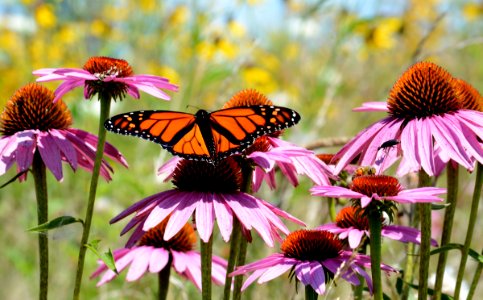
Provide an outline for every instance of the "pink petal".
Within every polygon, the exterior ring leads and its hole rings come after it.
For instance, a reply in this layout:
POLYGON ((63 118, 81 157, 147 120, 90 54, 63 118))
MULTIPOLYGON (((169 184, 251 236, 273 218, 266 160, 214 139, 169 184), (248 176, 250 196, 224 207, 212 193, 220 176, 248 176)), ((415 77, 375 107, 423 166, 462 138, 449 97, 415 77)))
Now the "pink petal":
POLYGON ((416 119, 417 124, 419 128, 417 137, 419 146, 418 151, 421 161, 421 166, 429 176, 433 176, 435 172, 434 171, 433 143, 433 138, 431 132, 430 122, 426 119, 416 119))
POLYGON ((237 267, 235 271, 234 271, 229 275, 232 276, 243 275, 249 272, 254 271, 258 269, 265 269, 284 262, 287 261, 292 263, 292 266, 296 261, 293 259, 288 259, 283 256, 283 254, 277 253, 276 253, 262 259, 246 265, 237 267))
POLYGON ((216 194, 213 194, 213 205, 219 229, 223 239, 226 242, 228 242, 233 229, 233 214, 231 210, 227 204, 225 204, 223 198, 216 194))
POLYGON ((134 281, 140 278, 147 270, 149 263, 151 254, 154 249, 152 246, 144 246, 138 248, 134 257, 132 261, 128 272, 126 276, 126 281, 134 281))
POLYGON ((162 248, 156 248, 152 251, 150 259, 149 260, 149 272, 153 273, 157 273, 159 272, 166 267, 170 267, 171 266, 167 266, 167 264, 169 260, 169 253, 166 249, 162 248))
POLYGON ((281 263, 270 267, 266 269, 264 273, 260 276, 258 281, 257 282, 261 284, 262 283, 269 281, 281 275, 292 268, 294 264, 285 262, 281 262, 281 263))
POLYGON ((80 79, 82 80, 67 80, 60 84, 58 88, 54 91, 55 97, 53 101, 55 103, 60 99, 61 99, 63 95, 77 87, 82 86, 85 84, 85 80, 80 79))
POLYGON ((55 178, 59 181, 63 179, 61 160, 61 155, 60 151, 52 137, 49 133, 40 132, 38 136, 38 149, 43 161, 48 169, 54 174, 55 178))
POLYGON ((160 201, 158 205, 151 211, 144 224, 143 229, 146 231, 154 227, 160 223, 180 205, 181 201, 190 196, 186 194, 178 192, 175 195, 171 195, 162 201, 160 201))
POLYGON ((213 196, 203 195, 202 201, 198 201, 195 214, 196 226, 198 232, 201 240, 207 243, 212 235, 215 217, 214 213, 213 200, 213 196))
POLYGON ((257 269, 259 270, 255 270, 245 281, 241 289, 241 291, 244 291, 248 286, 259 278, 265 271, 265 269, 257 269))
POLYGON ((67 140, 65 135, 61 131, 54 129, 52 129, 49 131, 52 137, 54 137, 54 141, 69 164, 71 165, 72 169, 76 170, 77 166, 77 154, 76 149, 72 146, 71 142, 67 140))
POLYGON ((382 102, 378 102, 374 101, 375 102, 364 102, 361 107, 354 108, 353 111, 358 112, 366 112, 379 111, 388 112, 387 102, 386 101, 382 102))
POLYGON ((372 201, 372 198, 370 197, 364 196, 360 198, 361 202, 361 207, 364 208, 372 201))
POLYGON ((312 195, 317 196, 332 197, 339 198, 343 197, 344 198, 360 198, 365 196, 361 194, 353 191, 346 188, 335 186, 316 186, 312 188, 311 187, 310 191, 312 195))
POLYGON ((304 285, 309 285, 310 283, 310 273, 311 269, 310 266, 310 262, 302 261, 304 262, 301 262, 296 265, 294 270, 297 277, 304 285))
POLYGON ((190 195, 183 200, 179 199, 180 203, 175 209, 170 217, 165 230, 164 236, 164 240, 168 240, 178 233, 188 221, 192 215, 197 206, 198 202, 202 200, 202 193, 191 192, 190 195))
POLYGON ((353 249, 357 248, 359 245, 363 236, 364 236, 365 232, 366 231, 355 229, 353 229, 349 231, 348 239, 349 243, 349 246, 353 249))
POLYGON ((19 171, 20 172, 27 170, 32 164, 34 155, 36 148, 36 138, 35 134, 31 131, 24 131, 16 134, 16 141, 17 145, 16 154, 16 158, 19 171))
POLYGON ((310 280, 310 284, 314 289, 317 293, 321 295, 325 293, 325 272, 321 264, 317 262, 312 262, 311 265, 310 280))

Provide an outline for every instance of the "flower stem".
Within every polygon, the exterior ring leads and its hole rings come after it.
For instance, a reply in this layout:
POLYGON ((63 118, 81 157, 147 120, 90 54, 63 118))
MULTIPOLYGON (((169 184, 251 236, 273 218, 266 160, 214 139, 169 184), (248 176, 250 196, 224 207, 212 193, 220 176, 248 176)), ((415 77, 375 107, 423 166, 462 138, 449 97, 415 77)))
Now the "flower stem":
POLYGON ((240 246, 240 242, 242 238, 241 229, 241 225, 238 219, 234 217, 233 224, 233 229, 231 237, 230 246, 230 250, 225 281, 224 289, 223 300, 230 300, 231 289, 233 278, 228 275, 234 270, 235 265, 239 252, 240 246))
MULTIPOLYGON (((406 262, 404 270, 403 279, 403 289, 401 297, 402 300, 407 300, 409 297, 409 293, 411 286, 409 286, 413 283, 415 267, 416 248, 414 243, 407 243, 406 250, 407 255, 406 256, 406 262)), ((415 205, 411 205, 409 209, 410 211, 410 226, 414 228, 418 228, 420 219, 418 210, 415 205)))
POLYGON ((461 287, 463 279, 465 272, 466 264, 475 226, 477 219, 478 208, 480 200, 481 192, 481 188, 483 184, 483 170, 482 164, 478 163, 477 168, 475 184, 475 189, 473 195, 468 227, 465 240, 462 251, 461 256, 461 260, 458 272, 454 295, 454 299, 459 299, 460 295, 461 287))
MULTIPOLYGON (((37 201, 38 225, 48 222, 48 199, 47 192, 46 169, 45 165, 38 151, 35 151, 32 167, 32 169, 35 185, 35 190, 37 201)), ((49 258, 48 241, 48 236, 46 232, 41 232, 38 237, 39 251, 39 273, 40 277, 39 296, 39 300, 46 300, 48 295, 49 258)))
POLYGON ((165 267, 158 273, 158 285, 159 289, 158 292, 158 300, 165 300, 167 297, 168 292, 169 288, 169 281, 171 268, 172 260, 171 255, 169 259, 169 260, 165 267))
POLYGON ((200 238, 201 262, 202 288, 202 300, 211 300, 212 294, 211 278, 212 276, 212 250, 213 236, 210 236, 209 241, 205 243, 200 238))
MULTIPOLYGON (((237 266, 241 266, 245 264, 246 258, 247 246, 248 242, 246 238, 241 238, 240 241, 240 249, 238 255, 236 264, 237 266)), ((233 300, 240 300, 241 298, 241 289, 243 281, 243 276, 236 276, 234 281, 233 300)))
POLYGON ((305 285, 305 300, 317 300, 318 296, 318 295, 314 289, 309 285, 305 285))
POLYGON ((85 257, 87 248, 86 245, 88 241, 92 220, 97 188, 103 155, 106 136, 106 130, 104 127, 104 122, 109 116, 110 106, 111 100, 107 97, 100 97, 100 110, 98 134, 98 142, 96 150, 96 154, 90 185, 87 208, 84 223, 83 232, 79 249, 78 262, 75 283, 73 298, 75 300, 79 299, 83 273, 85 257))
POLYGON ((381 213, 376 209, 371 209, 369 215, 370 244, 371 269, 373 284, 373 293, 374 291, 373 299, 378 300, 382 300, 383 298, 382 288, 381 267, 380 269, 381 261, 381 232, 382 228, 381 217, 381 213))
MULTIPOLYGON (((481 275, 483 268, 483 262, 479 262, 474 275, 469 291, 467 296, 467 300, 471 300, 473 297, 477 286, 480 281, 479 279, 481 275)), ((483 255, 483 251, 482 250, 481 255, 483 255)))
MULTIPOLYGON (((431 240, 431 203, 422 203, 419 204, 421 223, 421 238, 420 251, 419 274, 419 283, 418 300, 426 300, 428 293, 428 284, 429 268, 431 240)), ((421 171, 419 174, 419 187, 430 186, 430 177, 425 172, 421 171)))
POLYGON ((337 214, 335 208, 335 199, 330 197, 329 199, 328 197, 328 206, 329 214, 331 222, 335 222, 336 216, 337 214))
MULTIPOLYGON (((444 221, 440 247, 442 247, 446 245, 450 242, 452 229, 457 199, 458 185, 459 172, 458 171, 458 165, 455 166, 451 163, 447 163, 447 202, 448 206, 445 211, 444 221)), ((448 252, 444 251, 439 255, 437 269, 436 274, 436 278, 434 290, 434 299, 440 300, 441 298, 445 267, 446 265, 448 252)))

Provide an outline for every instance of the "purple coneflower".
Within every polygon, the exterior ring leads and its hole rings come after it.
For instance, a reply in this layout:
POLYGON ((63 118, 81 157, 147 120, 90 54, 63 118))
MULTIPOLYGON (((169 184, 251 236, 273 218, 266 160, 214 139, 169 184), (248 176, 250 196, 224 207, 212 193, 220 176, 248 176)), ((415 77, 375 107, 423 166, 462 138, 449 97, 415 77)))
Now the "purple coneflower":
MULTIPOLYGON (((28 84, 17 91, 8 102, 1 116, 0 161, 0 175, 4 174, 16 161, 17 165, 17 173, 26 172, 31 166, 37 152, 47 167, 59 181, 63 179, 62 161, 67 162, 74 171, 79 167, 92 171, 94 163, 97 137, 79 129, 70 128, 72 121, 71 115, 67 107, 61 100, 53 104, 54 93, 45 87, 38 84, 28 84)), ((119 151, 109 144, 106 144, 105 152, 106 156, 127 167, 127 163, 119 151)), ((101 166, 101 175, 107 180, 111 180, 112 167, 104 160, 101 166)), ((26 178, 26 173, 18 178, 22 180, 26 178)))
POLYGON ((84 86, 84 98, 89 99, 98 94, 109 99, 117 99, 122 100, 126 93, 137 99, 140 97, 139 89, 160 99, 169 100, 171 97, 161 90, 163 89, 177 91, 179 87, 170 83, 168 79, 158 76, 142 74, 134 75, 131 67, 125 60, 106 57, 91 57, 85 64, 83 69, 73 68, 49 68, 39 69, 33 72, 34 75, 41 76, 36 80, 39 82, 45 82, 59 80, 65 81, 55 90, 55 101, 61 98, 64 94, 77 87, 84 86))
MULTIPOLYGON (((324 224, 316 228, 316 229, 329 231, 337 235, 342 240, 347 240, 350 248, 354 249, 358 247, 364 237, 369 238, 369 221, 367 216, 353 206, 349 206, 340 210, 336 217, 335 223, 324 224)), ((390 225, 386 225, 382 224, 381 236, 406 243, 410 242, 413 243, 420 244, 421 240, 421 232, 414 228, 404 226, 390 225)), ((433 246, 438 246, 437 242, 433 238, 432 243, 433 246)))
MULTIPOLYGON (((232 272, 230 276, 242 275, 251 272, 253 272, 244 283, 242 290, 246 289, 250 284, 256 281, 261 284, 277 277, 290 270, 295 277, 306 286, 310 286, 319 294, 324 294, 326 290, 326 284, 335 278, 340 277, 354 285, 361 285, 358 275, 360 275, 365 279, 372 294, 372 283, 371 278, 364 268, 370 267, 370 260, 369 256, 350 252, 343 250, 343 245, 336 235, 327 231, 317 230, 300 230, 290 233, 281 245, 281 253, 277 253, 255 262, 243 266, 237 267, 236 271, 232 272)), ((396 272, 396 270, 389 266, 381 264, 381 269, 387 272, 396 272)))
POLYGON ((483 113, 478 111, 465 109, 463 97, 468 97, 459 81, 454 78, 446 71, 433 63, 421 62, 414 65, 405 72, 394 85, 386 103, 369 102, 364 104, 358 111, 388 111, 389 116, 368 127, 342 148, 336 156, 339 161, 336 168, 335 173, 340 172, 350 161, 359 156, 360 165, 376 165, 381 172, 394 163, 401 154, 404 160, 398 170, 398 175, 403 175, 408 172, 414 172, 422 169, 430 176, 437 174, 441 169, 441 163, 446 163, 451 159, 469 170, 473 170, 475 159, 483 164, 483 150, 481 142, 483 138, 483 113), (400 141, 397 145, 380 148, 384 143, 393 140, 400 141))
POLYGON ((122 235, 137 225, 137 228, 128 243, 128 247, 136 242, 144 232, 161 222, 171 214, 163 239, 169 239, 177 233, 193 214, 197 230, 201 238, 205 243, 211 237, 215 219, 216 218, 223 240, 228 241, 233 228, 233 218, 237 218, 240 222, 245 234, 249 236, 251 229, 255 229, 269 246, 273 246, 274 239, 280 239, 279 231, 288 235, 288 230, 278 217, 282 217, 301 225, 306 226, 303 222, 272 205, 247 193, 241 192, 242 176, 240 166, 233 158, 229 158, 216 165, 200 161, 180 160, 174 172, 172 181, 176 188, 150 196, 136 203, 111 220, 111 224, 118 221, 133 213, 136 213, 132 220, 125 226, 122 235))
POLYGON ((312 195, 328 197, 343 198, 348 198, 355 199, 360 201, 360 207, 364 208, 374 201, 383 201, 388 200, 401 203, 419 203, 440 202, 444 200, 436 196, 447 192, 445 188, 427 187, 404 190, 396 178, 384 175, 363 175, 353 179, 349 189, 337 186, 316 186, 310 189, 312 195))
MULTIPOLYGON (((116 268, 119 273, 130 266, 126 276, 126 281, 130 282, 138 280, 141 277, 148 271, 151 273, 160 273, 163 269, 172 267, 180 275, 193 282, 198 289, 201 290, 201 257, 198 251, 193 250, 196 240, 196 235, 193 228, 190 224, 186 223, 177 234, 168 240, 162 239, 166 228, 167 220, 166 220, 144 233, 135 247, 118 249, 113 252, 116 268)), ((212 281, 217 284, 223 284, 225 280, 226 268, 227 262, 223 259, 213 255, 212 274, 212 281)), ((92 279, 104 273, 96 286, 100 286, 114 279, 118 274, 111 270, 100 260, 100 266, 91 276, 92 279)))

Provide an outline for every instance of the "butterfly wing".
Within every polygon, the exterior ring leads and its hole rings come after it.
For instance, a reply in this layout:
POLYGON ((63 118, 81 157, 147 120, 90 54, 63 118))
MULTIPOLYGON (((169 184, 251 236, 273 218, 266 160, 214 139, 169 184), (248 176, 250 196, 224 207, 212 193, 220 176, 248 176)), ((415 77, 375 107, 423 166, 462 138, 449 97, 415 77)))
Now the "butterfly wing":
POLYGON ((105 122, 105 126, 107 130, 120 134, 137 136, 157 143, 175 155, 190 159, 199 159, 210 160, 210 153, 207 147, 199 126, 194 115, 182 112, 149 110, 147 111, 138 111, 130 112, 114 116, 105 122))
POLYGON ((299 122, 300 116, 297 112, 289 108, 266 105, 237 107, 220 110, 211 113, 210 117, 210 121, 214 144, 216 150, 217 160, 221 159, 235 153, 242 152, 255 141, 255 139, 261 136, 285 129, 294 125, 299 122))

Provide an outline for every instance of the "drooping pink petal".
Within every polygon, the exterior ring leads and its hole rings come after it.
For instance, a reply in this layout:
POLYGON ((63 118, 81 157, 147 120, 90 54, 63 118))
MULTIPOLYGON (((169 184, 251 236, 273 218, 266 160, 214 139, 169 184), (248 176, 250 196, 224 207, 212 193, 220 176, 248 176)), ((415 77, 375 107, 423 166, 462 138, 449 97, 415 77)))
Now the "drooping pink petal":
POLYGON ((415 203, 419 202, 423 203, 432 202, 441 202, 444 200, 436 196, 446 193, 446 189, 442 188, 428 187, 424 187, 422 188, 410 189, 401 191, 395 196, 384 196, 385 199, 391 200, 403 203, 415 203))
POLYGON ((38 146, 37 148, 46 166, 53 174, 58 181, 63 180, 61 153, 54 140, 47 132, 38 132, 38 146))
POLYGON ((217 194, 213 194, 213 205, 219 229, 223 239, 226 242, 228 242, 233 229, 233 214, 231 210, 227 204, 225 204, 224 199, 217 194))
POLYGON ((73 170, 77 170, 77 153, 75 149, 72 145, 66 138, 62 131, 54 129, 52 129, 48 131, 52 136, 53 137, 56 144, 65 158, 68 163, 69 163, 73 170))
POLYGON ((387 123, 391 122, 393 119, 392 117, 388 117, 384 119, 371 125, 367 128, 362 131, 348 143, 335 155, 333 159, 338 161, 335 169, 334 174, 339 174, 343 169, 347 165, 358 155, 366 148, 368 143, 374 136, 378 134, 380 130, 384 129, 387 123))
POLYGON ((324 270, 322 266, 319 262, 312 262, 311 265, 310 280, 310 284, 315 291, 319 294, 321 295, 325 293, 325 274, 324 270))
POLYGON ((244 291, 247 287, 258 279, 265 271, 265 269, 257 269, 259 270, 255 270, 245 281, 242 286, 241 291, 244 291))
POLYGON ((169 260, 169 253, 166 249, 162 248, 157 248, 152 251, 151 256, 149 259, 149 272, 154 273, 158 273, 163 269, 166 267, 170 267, 171 266, 167 266, 167 264, 169 260))
POLYGON ((310 274, 311 270, 310 266, 310 262, 306 261, 302 261, 297 264, 294 269, 295 274, 300 281, 305 285, 310 285, 310 279, 311 281, 310 274))
POLYGON ((173 173, 177 166, 179 162, 182 158, 178 156, 173 156, 157 170, 157 174, 163 182, 165 182, 171 179, 173 175, 173 173))
MULTIPOLYGON (((179 204, 173 212, 171 217, 170 217, 165 230, 163 239, 168 240, 181 230, 185 224, 186 224, 196 208, 197 204, 202 198, 202 193, 192 192, 190 196, 185 198, 183 201, 179 201, 179 204)), ((146 229, 146 224, 144 228, 146 229)))
POLYGON ((213 231, 215 216, 213 204, 213 197, 203 194, 203 197, 201 201, 198 201, 195 213, 195 218, 198 232, 200 237, 205 243, 209 241, 213 231))
POLYGON ((16 156, 17 164, 19 172, 27 170, 32 164, 35 151, 36 147, 36 136, 33 131, 27 130, 29 131, 24 131, 16 133, 16 141, 17 145, 16 150, 16 156))
POLYGON ((426 119, 417 119, 412 121, 416 123, 419 129, 417 137, 418 141, 418 146, 419 146, 417 150, 419 154, 421 161, 421 166, 429 176, 434 176, 435 170, 434 166, 433 145, 433 138, 432 138, 430 122, 426 119))
MULTIPOLYGON (((382 227, 381 235, 387 237, 391 239, 396 240, 407 243, 409 242, 417 244, 420 244, 421 240, 421 232, 417 229, 409 227, 403 226, 392 225, 388 225, 382 227)), ((438 245, 437 241, 431 238, 431 246, 437 247, 438 245)))
MULTIPOLYGON (((170 100, 171 98, 170 96, 158 88, 148 84, 137 83, 133 83, 124 81, 126 85, 134 87, 147 93, 157 98, 165 100, 170 100)), ((116 80, 114 81, 118 81, 120 80, 116 80)))
POLYGON ((365 231, 357 229, 353 228, 355 229, 350 230, 348 235, 348 239, 349 245, 352 249, 354 249, 358 247, 361 241, 361 240, 365 233, 365 231))
POLYGON ((185 272, 188 266, 193 263, 190 259, 189 255, 187 255, 183 252, 182 252, 171 250, 172 255, 173 259, 173 263, 172 261, 173 266, 177 272, 181 273, 185 272))
POLYGON ((279 253, 275 253, 271 255, 260 260, 247 264, 243 266, 237 267, 235 271, 234 271, 229 275, 232 276, 243 275, 249 272, 254 271, 258 269, 265 269, 270 267, 281 263, 286 261, 288 262, 292 262, 292 264, 296 264, 296 260, 292 259, 288 259, 283 256, 284 255, 279 253))
POLYGON ((58 88, 54 91, 55 97, 53 101, 55 103, 60 99, 68 92, 76 88, 77 87, 82 86, 85 84, 85 80, 81 79, 79 80, 67 80, 60 84, 58 88))
MULTIPOLYGON (((399 137, 400 133, 401 122, 397 119, 389 119, 385 125, 383 130, 381 130, 376 134, 371 139, 367 141, 367 147, 361 155, 360 164, 362 166, 369 166, 374 164, 379 165, 384 164, 385 160, 388 153, 387 149, 380 149, 380 146, 385 142, 389 140, 396 139, 399 137), (382 156, 380 161, 375 160, 379 152, 383 152, 385 155, 382 156)), ((381 169, 384 170, 384 168, 381 169)))
POLYGON ((289 270, 293 267, 293 264, 288 262, 282 262, 278 264, 267 268, 263 274, 259 278, 257 282, 259 283, 263 283, 271 280, 281 275, 289 270))
POLYGON ((143 229, 146 231, 156 226, 161 222, 178 207, 183 199, 189 198, 189 194, 180 193, 176 193, 176 195, 171 195, 167 197, 162 201, 160 201, 158 205, 151 211, 144 224, 143 229))
POLYGON ((149 246, 143 246, 137 248, 137 252, 132 261, 130 267, 126 276, 126 281, 134 281, 140 278, 147 270, 149 265, 149 261, 151 254, 155 247, 149 246))
POLYGON ((372 198, 373 197, 363 196, 360 198, 361 206, 363 208, 367 207, 367 204, 368 206, 370 202, 371 204, 372 198))

